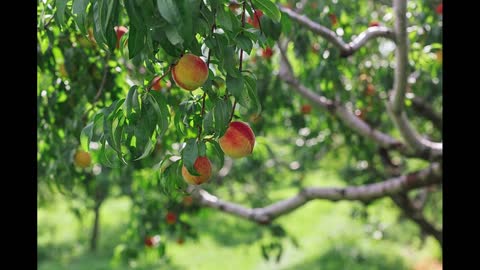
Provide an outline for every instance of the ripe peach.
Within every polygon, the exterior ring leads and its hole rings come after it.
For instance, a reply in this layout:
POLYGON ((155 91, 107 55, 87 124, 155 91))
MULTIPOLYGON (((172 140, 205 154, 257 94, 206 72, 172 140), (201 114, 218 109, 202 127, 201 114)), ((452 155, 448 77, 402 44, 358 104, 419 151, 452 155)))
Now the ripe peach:
POLYGON ((327 16, 329 16, 331 23, 333 26, 336 26, 338 22, 337 17, 335 14, 331 13, 327 16))
POLYGON ((235 121, 230 123, 225 133, 219 140, 219 144, 225 154, 233 158, 240 158, 252 154, 255 143, 255 136, 252 130, 249 125, 243 122, 235 121))
POLYGON ((266 47, 266 48, 262 50, 262 57, 266 59, 270 59, 271 58, 273 54, 273 50, 269 47, 266 47))
POLYGON ((153 247, 158 245, 160 241, 160 236, 158 235, 154 235, 156 236, 147 236, 144 241, 145 245, 148 247, 153 247))
POLYGON ((166 216, 166 222, 171 225, 176 223, 177 218, 176 214, 172 212, 168 212, 166 216))
POLYGON ((374 96, 376 92, 374 85, 369 83, 366 87, 365 92, 367 96, 374 96))
POLYGON ((209 71, 207 66, 205 62, 199 57, 195 55, 191 54, 184 54, 180 59, 177 64, 173 67, 172 72, 173 78, 176 83, 183 89, 191 91, 196 89, 200 87, 205 83, 208 78, 209 71))
POLYGON ((443 3, 441 3, 437 5, 436 9, 436 13, 440 15, 444 14, 443 13, 443 3))
POLYGON ((152 89, 156 91, 160 91, 162 87, 161 81, 159 76, 158 76, 154 78, 152 82, 152 89))
POLYGON ((251 24, 254 27, 258 29, 260 28, 260 19, 263 15, 263 13, 262 11, 257 9, 254 13, 253 18, 251 17, 248 18, 247 23, 251 24))
POLYGON ((312 107, 311 109, 311 105, 307 104, 303 105, 302 104, 301 110, 302 114, 306 115, 311 113, 312 107))
POLYGON ((118 50, 120 43, 120 41, 123 35, 127 32, 128 32, 128 29, 126 27, 122 26, 115 26, 114 29, 116 33, 117 37, 116 49, 117 48, 118 50))
POLYGON ((80 150, 78 151, 77 151, 74 157, 74 162, 78 167, 85 168, 91 165, 91 157, 89 153, 81 150, 80 150))
POLYGON ((197 176, 193 175, 190 174, 185 166, 182 167, 182 175, 185 181, 190 184, 199 185, 203 183, 208 181, 210 179, 212 172, 211 167, 211 163, 207 157, 203 156, 198 156, 194 164, 194 167, 196 171, 201 175, 197 176))

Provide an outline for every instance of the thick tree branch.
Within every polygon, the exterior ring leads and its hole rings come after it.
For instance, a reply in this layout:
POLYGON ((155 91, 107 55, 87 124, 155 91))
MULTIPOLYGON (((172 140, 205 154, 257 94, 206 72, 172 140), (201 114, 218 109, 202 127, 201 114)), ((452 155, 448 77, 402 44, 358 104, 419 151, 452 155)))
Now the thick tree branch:
POLYGON ((443 243, 443 237, 442 231, 434 227, 424 216, 421 211, 420 211, 413 205, 411 201, 408 197, 406 193, 397 194, 393 196, 392 195, 392 199, 397 206, 402 209, 403 213, 410 219, 416 223, 421 229, 425 233, 434 237, 439 243, 441 246, 443 243))
POLYGON ((291 9, 285 7, 279 6, 280 10, 289 16, 293 20, 306 27, 313 32, 321 36, 326 39, 341 50, 341 55, 345 57, 352 55, 356 51, 366 44, 370 40, 379 37, 384 37, 389 39, 394 40, 394 35, 391 29, 382 26, 376 27, 369 27, 368 29, 361 33, 349 43, 345 43, 335 32, 313 21, 304 15, 298 13, 291 9))
POLYGON ((395 16, 395 37, 397 44, 395 54, 396 62, 394 76, 394 82, 393 93, 390 102, 387 107, 395 124, 408 146, 427 159, 437 159, 442 157, 442 143, 435 143, 421 137, 414 129, 411 125, 404 111, 404 104, 407 85, 408 46, 407 33, 407 23, 406 12, 407 0, 393 0, 395 16))
MULTIPOLYGON (((440 245, 442 245, 442 231, 435 228, 424 216, 422 212, 429 192, 425 187, 420 190, 419 196, 413 200, 408 197, 407 192, 404 192, 397 194, 392 195, 391 197, 394 202, 402 211, 406 216, 408 218, 417 224, 423 232, 436 238, 440 245)), ((395 165, 392 160, 387 150, 380 148, 379 153, 381 157, 382 162, 389 173, 399 175, 398 172, 399 166, 395 165)))
POLYGON ((418 113, 426 118, 432 122, 434 126, 440 130, 442 130, 443 126, 443 120, 442 115, 434 110, 433 107, 420 97, 414 97, 412 100, 412 108, 418 113))
POLYGON ((291 86, 297 92, 319 107, 325 109, 332 114, 337 116, 346 125, 358 133, 373 140, 382 146, 389 149, 396 149, 402 152, 402 153, 410 155, 412 153, 407 153, 406 147, 403 143, 384 133, 373 128, 367 123, 356 116, 343 105, 336 103, 331 100, 312 91, 303 85, 294 77, 291 65, 286 55, 284 46, 279 43, 278 46, 281 53, 281 62, 279 74, 279 78, 291 86))
POLYGON ((232 202, 224 201, 202 189, 195 186, 190 186, 189 190, 201 205, 212 208, 262 224, 268 224, 276 218, 292 211, 302 206, 311 200, 320 199, 335 201, 343 200, 356 201, 370 201, 387 196, 434 184, 441 183, 442 179, 441 167, 438 163, 434 163, 426 169, 418 171, 405 175, 388 179, 382 182, 360 186, 354 186, 334 188, 312 187, 304 189, 297 195, 262 208, 248 208, 232 202))

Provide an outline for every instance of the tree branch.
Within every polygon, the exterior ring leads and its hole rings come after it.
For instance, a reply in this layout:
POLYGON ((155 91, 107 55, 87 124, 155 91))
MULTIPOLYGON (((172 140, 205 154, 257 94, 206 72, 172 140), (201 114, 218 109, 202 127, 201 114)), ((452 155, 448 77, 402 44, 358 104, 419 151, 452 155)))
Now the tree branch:
POLYGON ((433 163, 429 168, 404 175, 388 179, 382 182, 359 186, 352 186, 337 188, 325 188, 315 187, 305 188, 297 195, 262 208, 248 208, 238 204, 222 200, 202 189, 195 186, 189 186, 189 191, 198 201, 202 206, 213 208, 243 218, 262 224, 268 224, 276 218, 292 211, 302 206, 311 200, 320 199, 335 201, 343 200, 354 201, 370 201, 425 186, 441 183, 442 179, 441 166, 437 163, 433 163))
POLYGON ((420 137, 411 125, 404 111, 404 101, 406 92, 407 80, 408 50, 406 7, 406 0, 393 0, 395 16, 395 32, 397 44, 395 53, 396 63, 395 67, 393 93, 389 102, 387 108, 392 118, 394 123, 400 132, 406 143, 410 147, 418 153, 424 158, 429 159, 436 159, 441 158, 443 145, 440 143, 432 142, 424 138, 420 137))
POLYGON ((346 57, 352 55, 356 51, 366 44, 369 40, 380 37, 384 37, 395 41, 395 38, 392 30, 386 27, 381 26, 375 27, 369 27, 368 29, 361 33, 348 44, 343 41, 336 33, 326 27, 319 24, 313 21, 304 15, 298 13, 291 9, 284 7, 280 6, 279 9, 286 14, 293 20, 306 27, 311 31, 321 36, 326 39, 341 50, 341 56, 346 57))
POLYGON ((410 219, 416 223, 421 229, 425 233, 434 237, 439 243, 442 247, 443 242, 442 231, 434 227, 424 216, 421 211, 415 208, 411 201, 408 197, 406 193, 397 194, 393 196, 392 195, 392 199, 397 206, 402 209, 403 213, 410 219))
POLYGON ((372 139, 383 147, 390 149, 396 149, 405 154, 410 155, 413 153, 407 153, 407 148, 403 143, 384 133, 373 128, 367 123, 356 116, 343 105, 336 103, 331 100, 312 91, 303 85, 294 77, 291 65, 286 55, 284 47, 279 42, 278 46, 281 54, 281 61, 279 74, 279 78, 291 86, 292 86, 295 91, 309 100, 314 104, 326 110, 332 114, 335 115, 349 127, 361 135, 372 139))

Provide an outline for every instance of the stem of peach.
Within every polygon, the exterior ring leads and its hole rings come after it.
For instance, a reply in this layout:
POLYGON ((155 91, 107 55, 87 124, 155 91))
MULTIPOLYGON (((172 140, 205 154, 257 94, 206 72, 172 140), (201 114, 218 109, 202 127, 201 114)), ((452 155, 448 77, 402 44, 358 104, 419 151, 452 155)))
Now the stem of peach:
MULTIPOLYGON (((168 70, 165 72, 164 73, 158 80, 160 81, 169 74, 173 65, 169 65, 168 70)), ((153 86, 154 81, 156 76, 150 81, 148 88, 146 89, 148 93, 150 91, 153 86)))

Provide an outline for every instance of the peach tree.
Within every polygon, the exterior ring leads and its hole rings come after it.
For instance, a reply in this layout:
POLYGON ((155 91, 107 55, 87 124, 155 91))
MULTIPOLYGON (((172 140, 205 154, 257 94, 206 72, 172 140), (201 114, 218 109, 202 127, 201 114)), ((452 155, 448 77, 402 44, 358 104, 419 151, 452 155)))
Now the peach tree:
POLYGON ((73 197, 79 189, 97 204, 113 193, 130 195, 133 202, 131 228, 124 237, 127 244, 117 252, 135 257, 138 245, 156 246, 162 255, 165 251, 165 242, 152 240, 156 234, 180 235, 181 239, 197 236, 187 219, 178 219, 179 214, 193 215, 203 208, 211 208, 258 223, 270 233, 270 242, 262 246, 264 257, 281 256, 283 239, 292 239, 274 220, 313 200, 360 201, 362 209, 379 198, 390 197, 403 216, 419 225, 420 231, 442 242, 441 212, 435 211, 441 203, 442 155, 442 109, 441 14, 436 7, 440 1, 421 2, 394 0, 390 3, 364 0, 355 2, 306 0, 296 1, 249 0, 241 1, 211 0, 139 0, 135 1, 81 0, 57 0, 38 3, 38 83, 39 184, 54 185, 73 197), (305 186, 302 181, 306 172, 323 167, 322 159, 327 155, 336 155, 343 165, 338 168, 347 186, 327 188, 305 186), (272 201, 266 191, 287 184, 298 188, 298 195, 279 201, 272 201), (248 195, 243 199, 223 200, 214 195, 218 189, 227 188, 234 194, 234 187, 248 195), (92 165, 73 166, 75 154, 81 151, 91 153, 92 165))

